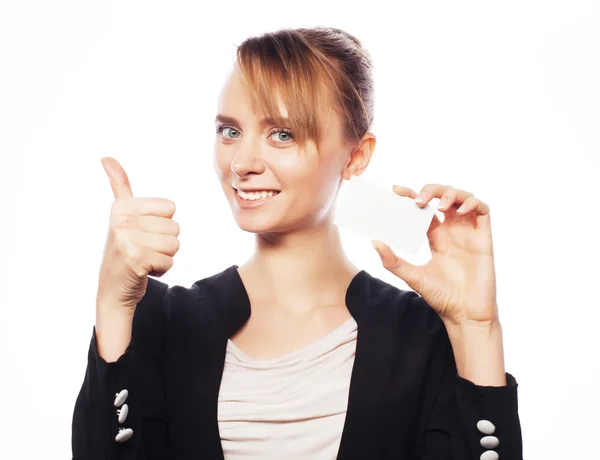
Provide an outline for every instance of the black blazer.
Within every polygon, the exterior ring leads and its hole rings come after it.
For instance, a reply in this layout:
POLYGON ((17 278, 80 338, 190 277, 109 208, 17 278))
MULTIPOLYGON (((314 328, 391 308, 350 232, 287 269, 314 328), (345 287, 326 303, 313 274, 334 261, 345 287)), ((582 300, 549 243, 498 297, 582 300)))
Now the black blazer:
MULTIPOLYGON (((250 317, 250 301, 235 264, 219 273, 196 282, 190 288, 171 286, 149 277, 147 291, 135 310, 131 343, 117 362, 108 363, 97 353, 95 327, 92 332, 85 377, 75 405, 72 424, 72 450, 74 460, 223 459, 217 417, 217 402, 228 340, 250 317), (122 425, 117 420, 115 395, 124 389, 128 390, 127 404, 130 412, 122 425), (115 442, 120 427, 132 428, 134 434, 125 442, 115 442)), ((486 449, 480 444, 484 434, 476 427, 480 420, 491 421, 500 444, 491 450, 496 451, 500 460, 522 460, 522 438, 518 413, 517 382, 511 374, 506 373, 508 386, 479 386, 458 376, 450 341, 441 318, 416 292, 401 290, 362 270, 352 279, 346 294, 346 305, 358 324, 357 347, 350 385, 348 407, 338 455, 338 459, 459 460, 479 460, 486 449)))

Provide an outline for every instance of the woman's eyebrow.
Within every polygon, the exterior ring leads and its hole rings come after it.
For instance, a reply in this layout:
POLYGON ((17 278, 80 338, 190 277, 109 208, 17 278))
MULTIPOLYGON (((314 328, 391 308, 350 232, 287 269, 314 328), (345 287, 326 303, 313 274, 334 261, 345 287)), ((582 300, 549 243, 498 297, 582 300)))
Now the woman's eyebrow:
MULTIPOLYGON (((222 114, 218 114, 215 119, 215 123, 219 122, 224 123, 232 124, 240 126, 241 124, 236 118, 222 114)), ((277 123, 271 118, 264 118, 258 123, 262 127, 268 125, 276 125, 277 123)), ((288 124, 289 120, 286 118, 282 118, 281 120, 284 124, 288 124)))

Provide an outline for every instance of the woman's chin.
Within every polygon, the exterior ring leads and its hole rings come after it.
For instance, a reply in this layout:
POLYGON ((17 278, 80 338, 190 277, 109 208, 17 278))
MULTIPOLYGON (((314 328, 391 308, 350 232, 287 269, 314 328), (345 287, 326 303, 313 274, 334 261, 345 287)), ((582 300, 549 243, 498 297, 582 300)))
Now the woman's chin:
POLYGON ((267 216, 240 216, 239 214, 235 216, 235 220, 239 228, 244 231, 252 233, 261 233, 273 231, 275 226, 273 220, 267 216))

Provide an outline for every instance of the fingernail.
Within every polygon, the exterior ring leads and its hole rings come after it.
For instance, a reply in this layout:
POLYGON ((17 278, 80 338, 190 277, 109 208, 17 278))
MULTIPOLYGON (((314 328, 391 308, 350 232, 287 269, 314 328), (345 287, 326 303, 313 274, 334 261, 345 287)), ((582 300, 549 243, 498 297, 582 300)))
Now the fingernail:
POLYGON ((419 203, 423 201, 424 201, 425 195, 422 191, 421 193, 419 193, 415 199, 415 202, 419 203))
POLYGON ((437 208, 438 209, 440 210, 446 207, 446 203, 444 201, 440 201, 437 208))

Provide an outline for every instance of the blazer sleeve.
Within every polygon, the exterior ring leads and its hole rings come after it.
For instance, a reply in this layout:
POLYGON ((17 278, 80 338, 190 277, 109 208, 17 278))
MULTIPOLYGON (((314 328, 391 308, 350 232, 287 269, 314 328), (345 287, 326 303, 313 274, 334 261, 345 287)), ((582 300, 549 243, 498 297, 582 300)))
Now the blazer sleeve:
POLYGON ((421 433, 420 460, 522 460, 522 436, 518 410, 517 382, 513 375, 506 373, 507 386, 481 386, 459 376, 452 347, 445 327, 438 314, 440 328, 436 334, 428 369, 425 403, 423 408, 425 416, 421 433))
POLYGON ((169 285, 149 277, 146 293, 136 307, 132 325, 132 338, 127 348, 117 361, 108 363, 98 354, 95 327, 93 328, 84 380, 76 401, 72 421, 72 454, 74 460, 113 460, 170 459, 170 451, 163 371, 167 324, 169 312, 169 285), (121 411, 121 416, 126 415, 124 420, 118 421, 117 409, 121 411), (121 439, 130 431, 134 433, 127 439, 121 439))

